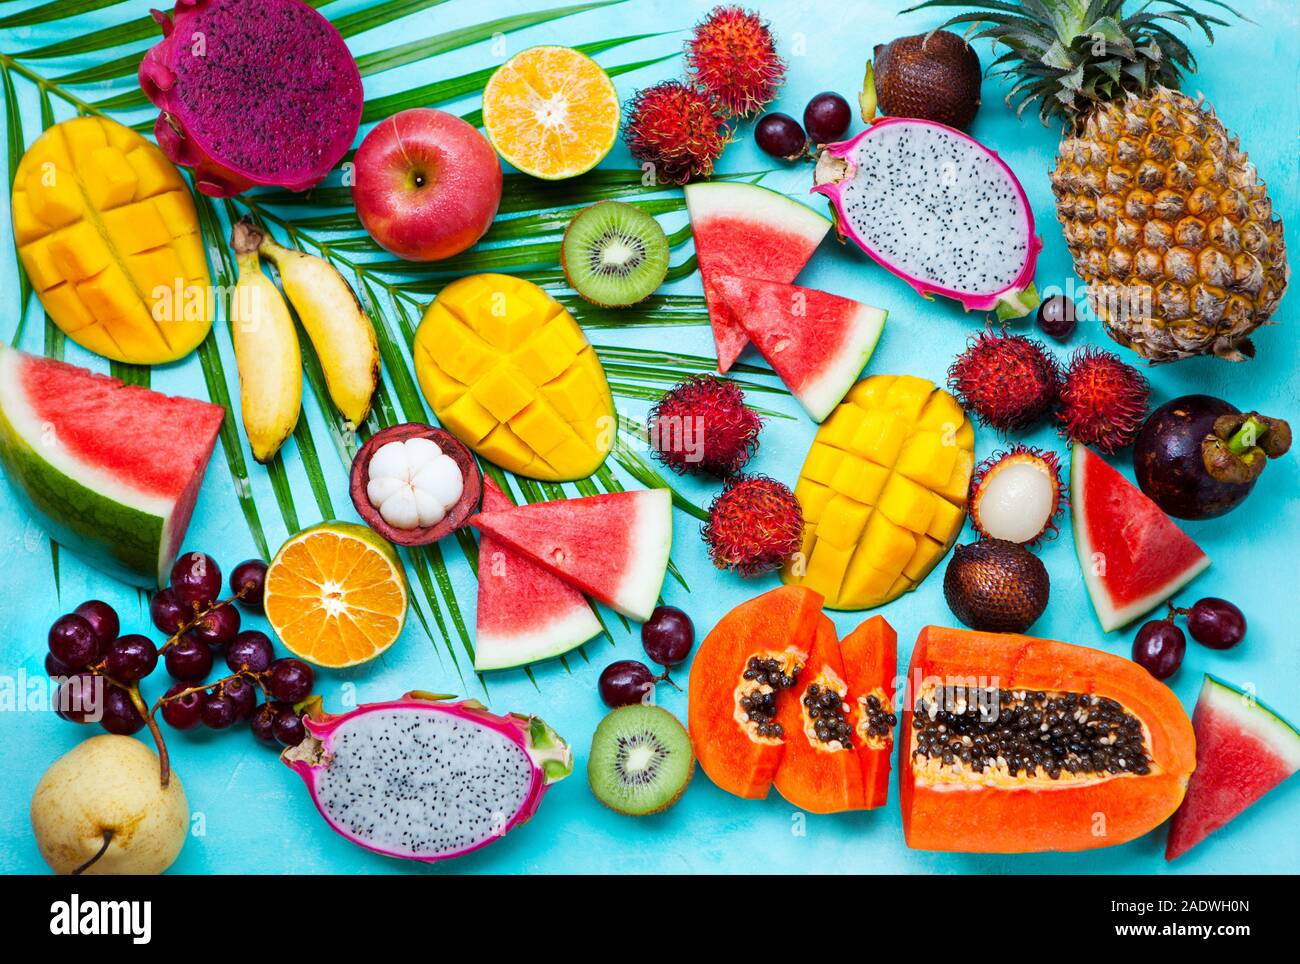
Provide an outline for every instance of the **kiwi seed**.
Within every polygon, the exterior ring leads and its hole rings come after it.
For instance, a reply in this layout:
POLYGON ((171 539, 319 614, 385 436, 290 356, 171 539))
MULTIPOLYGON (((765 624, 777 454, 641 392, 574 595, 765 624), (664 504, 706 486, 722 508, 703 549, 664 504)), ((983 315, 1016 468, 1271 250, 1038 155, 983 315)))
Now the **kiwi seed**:
POLYGON ((653 705, 634 704, 615 709, 604 718, 595 731, 588 761, 588 780, 594 795, 608 807, 622 814, 638 816, 660 812, 675 804, 692 778, 694 758, 690 737, 680 722, 668 711, 653 705))
POLYGON ((638 303, 655 291, 666 277, 669 257, 669 243, 663 230, 654 218, 632 205, 616 201, 603 201, 579 211, 566 229, 561 250, 561 261, 569 284, 584 299, 602 307, 622 307, 638 303))

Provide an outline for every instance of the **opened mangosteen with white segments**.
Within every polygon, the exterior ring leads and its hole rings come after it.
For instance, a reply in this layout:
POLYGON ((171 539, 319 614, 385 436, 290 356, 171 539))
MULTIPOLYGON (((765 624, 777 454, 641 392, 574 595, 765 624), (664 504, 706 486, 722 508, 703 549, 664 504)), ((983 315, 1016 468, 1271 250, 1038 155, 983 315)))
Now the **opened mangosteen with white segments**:
POLYGON ((390 542, 407 546, 431 544, 462 527, 479 506, 482 489, 481 473, 470 451, 447 431, 420 423, 405 423, 379 431, 362 446, 353 461, 350 484, 351 499, 364 522, 390 542))

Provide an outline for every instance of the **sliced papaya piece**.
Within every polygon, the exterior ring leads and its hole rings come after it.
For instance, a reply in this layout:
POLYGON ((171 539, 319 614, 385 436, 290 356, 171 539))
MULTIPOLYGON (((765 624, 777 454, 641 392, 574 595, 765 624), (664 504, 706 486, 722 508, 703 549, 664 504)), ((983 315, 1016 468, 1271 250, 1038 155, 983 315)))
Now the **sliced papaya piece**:
POLYGON ((786 801, 802 810, 824 814, 864 808, 862 775, 853 735, 853 713, 849 701, 849 690, 834 624, 823 614, 818 619, 811 649, 795 688, 794 698, 787 698, 779 704, 777 718, 784 732, 785 749, 773 782, 777 790, 786 801))
POLYGON ((840 642, 840 654, 848 687, 850 716, 854 729, 854 742, 861 773, 863 792, 862 806, 869 809, 883 806, 887 801, 891 759, 898 717, 895 699, 897 672, 897 633, 882 616, 872 616, 840 642))
POLYGON ((1179 806, 1195 764, 1195 739, 1190 719, 1171 690, 1131 661, 1087 647, 1018 635, 984 633, 931 626, 921 630, 907 675, 912 690, 899 728, 900 800, 906 841, 914 849, 973 852, 1077 851, 1125 843, 1161 825, 1179 806))
POLYGON ((726 614, 700 644, 690 670, 688 724, 698 763, 711 780, 722 789, 744 798, 761 799, 766 796, 782 759, 785 741, 777 716, 780 701, 791 698, 789 691, 810 654, 822 604, 821 595, 804 587, 782 587, 748 600, 726 614))

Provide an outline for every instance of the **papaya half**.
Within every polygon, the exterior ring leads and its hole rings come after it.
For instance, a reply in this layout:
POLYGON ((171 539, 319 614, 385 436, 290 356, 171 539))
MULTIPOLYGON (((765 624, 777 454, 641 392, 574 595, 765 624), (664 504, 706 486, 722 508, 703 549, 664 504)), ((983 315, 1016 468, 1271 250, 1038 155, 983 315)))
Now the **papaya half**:
POLYGON ((897 633, 882 616, 872 616, 840 642, 840 651, 848 683, 852 716, 855 730, 855 748, 862 775, 864 808, 870 809, 882 806, 887 802, 891 760, 898 716, 895 701, 895 686, 897 674, 897 633))
POLYGON ((993 634, 931 626, 922 630, 913 651, 899 742, 900 798, 905 837, 910 848, 925 850, 1004 853, 1083 850, 1122 844, 1156 828, 1178 808, 1195 765, 1195 740, 1190 720, 1171 690, 1131 661, 1083 646, 1011 634, 993 634))

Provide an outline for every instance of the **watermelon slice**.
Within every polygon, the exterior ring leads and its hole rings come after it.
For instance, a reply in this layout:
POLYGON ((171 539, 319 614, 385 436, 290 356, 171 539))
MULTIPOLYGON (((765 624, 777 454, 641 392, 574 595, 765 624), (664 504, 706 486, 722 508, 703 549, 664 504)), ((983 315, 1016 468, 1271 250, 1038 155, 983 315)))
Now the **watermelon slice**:
POLYGON ((172 397, 68 364, 0 347, 0 460, 14 490, 25 497, 31 511, 58 543, 85 557, 88 562, 124 580, 141 586, 164 586, 188 526, 206 466, 225 414, 223 407, 187 398, 172 397))
POLYGON ((1225 825, 1300 768, 1300 731, 1248 695, 1207 673, 1193 715, 1197 761, 1182 804, 1172 818, 1166 849, 1166 860, 1173 860, 1225 825))
MULTIPOLYGON (((496 537, 484 532, 479 549, 479 581, 474 669, 480 671, 512 668, 563 654, 602 632, 602 626, 591 606, 578 590, 499 541, 496 537)), ((514 503, 489 476, 483 479, 482 511, 497 512, 514 508, 514 503)))
POLYGON ((720 274, 713 276, 714 291, 732 317, 740 319, 746 333, 776 373, 815 420, 820 423, 836 407, 859 376, 875 348, 888 314, 883 310, 825 292, 780 283, 720 274))
POLYGON ((1211 564, 1207 556, 1159 507, 1104 460, 1081 444, 1073 445, 1070 500, 1076 548, 1088 593, 1104 632, 1120 628, 1164 602, 1211 564))
POLYGON ((671 542, 671 493, 663 488, 546 502, 478 514, 470 519, 471 524, 532 560, 551 573, 630 618, 645 622, 655 607, 667 567, 671 542))
POLYGON ((811 257, 832 224, 829 220, 808 207, 781 194, 754 185, 725 182, 688 184, 684 191, 715 342, 719 372, 727 372, 748 341, 743 327, 718 296, 715 279, 719 275, 732 275, 790 284, 811 257))

